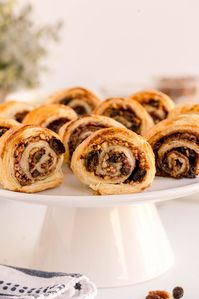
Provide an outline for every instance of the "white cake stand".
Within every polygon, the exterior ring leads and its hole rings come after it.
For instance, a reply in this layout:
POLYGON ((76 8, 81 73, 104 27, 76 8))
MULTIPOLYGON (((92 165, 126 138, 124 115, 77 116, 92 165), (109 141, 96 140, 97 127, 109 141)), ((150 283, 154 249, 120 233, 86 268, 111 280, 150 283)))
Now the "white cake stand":
POLYGON ((156 209, 155 202, 163 201, 190 195, 199 191, 199 178, 178 180, 165 178, 156 178, 152 186, 142 193, 130 195, 102 196, 94 195, 90 190, 79 183, 74 177, 69 170, 65 169, 66 179, 64 184, 58 188, 36 194, 17 193, 4 190, 0 190, 0 196, 9 199, 41 204, 48 206, 40 236, 36 245, 31 267, 52 271, 82 272, 95 282, 98 287, 109 287, 129 285, 155 278, 169 269, 173 263, 173 253, 156 209))

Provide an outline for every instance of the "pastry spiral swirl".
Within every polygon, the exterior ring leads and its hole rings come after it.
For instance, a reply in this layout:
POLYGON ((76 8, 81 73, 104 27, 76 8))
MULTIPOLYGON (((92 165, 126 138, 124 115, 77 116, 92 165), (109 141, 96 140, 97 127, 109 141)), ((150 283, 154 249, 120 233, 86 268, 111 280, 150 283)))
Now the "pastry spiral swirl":
POLYGON ((139 192, 148 187, 154 179, 155 171, 155 164, 153 152, 150 146, 142 137, 131 131, 124 128, 109 128, 105 129, 102 129, 94 133, 80 144, 76 149, 72 156, 71 167, 75 175, 80 181, 99 193, 100 194, 122 194, 139 192))
POLYGON ((199 116, 187 114, 188 115, 180 115, 175 118, 177 119, 167 119, 159 123, 151 129, 146 137, 148 141, 151 145, 153 149, 155 155, 156 163, 156 174, 160 176, 167 176, 177 178, 194 178, 199 172, 199 116))
POLYGON ((158 91, 152 90, 146 90, 148 91, 144 91, 138 92, 132 95, 131 98, 139 102, 146 110, 151 116, 155 124, 164 119, 167 118, 169 111, 175 107, 174 103, 170 97, 163 93, 158 91))
POLYGON ((168 117, 169 118, 176 118, 178 115, 183 114, 198 114, 199 116, 199 104, 197 103, 186 103, 188 104, 184 104, 178 105, 173 109, 169 112, 168 117))
POLYGON ((24 102, 14 101, 10 101, 0 104, 0 117, 13 119, 21 123, 28 112, 32 110, 33 108, 34 107, 30 104, 24 102))
POLYGON ((36 108, 29 112, 26 116, 23 121, 23 124, 30 124, 37 125, 43 127, 45 127, 57 133, 58 133, 59 130, 61 126, 70 121, 73 120, 77 119, 77 115, 73 109, 67 106, 62 105, 58 104, 49 104, 47 105, 43 105, 36 108))
POLYGON ((63 144, 57 134, 47 129, 30 125, 21 125, 8 131, 1 137, 0 148, 0 182, 5 189, 29 193, 36 192, 55 187, 61 183, 63 179, 63 175, 61 169, 65 149, 63 144))
POLYGON ((84 88, 79 87, 75 87, 73 88, 67 89, 60 91, 59 91, 53 95, 49 98, 49 103, 57 103, 69 106, 74 109, 77 114, 79 115, 90 114, 100 102, 100 100, 95 94, 88 90, 84 88))
POLYGON ((111 98, 102 102, 94 111, 95 114, 103 115, 112 118, 121 123, 126 127, 131 130, 137 133, 138 134, 145 135, 149 128, 153 126, 153 121, 149 114, 146 111, 138 102, 132 99, 124 98, 111 98))
POLYGON ((21 124, 20 123, 12 119, 1 118, 0 116, 0 137, 4 135, 8 130, 17 126, 21 124))
POLYGON ((112 127, 124 127, 123 125, 111 118, 99 115, 95 115, 94 114, 90 115, 86 115, 82 116, 78 119, 70 122, 70 123, 65 125, 60 129, 59 134, 60 137, 65 146, 66 151, 65 156, 65 162, 69 164, 70 164, 71 158, 77 146, 93 133, 100 129, 112 127))

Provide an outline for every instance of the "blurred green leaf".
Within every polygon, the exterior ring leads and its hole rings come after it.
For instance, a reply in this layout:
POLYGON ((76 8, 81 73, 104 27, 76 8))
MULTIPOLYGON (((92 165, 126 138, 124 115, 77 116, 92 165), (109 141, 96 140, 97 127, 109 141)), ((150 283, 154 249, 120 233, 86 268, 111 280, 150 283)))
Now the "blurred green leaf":
POLYGON ((40 73, 47 70, 42 63, 43 59, 48 53, 47 41, 52 41, 56 42, 59 41, 59 32, 62 26, 62 22, 57 22, 56 24, 39 27, 35 25, 32 19, 32 5, 25 5, 20 11, 16 11, 16 0, 6 0, 4 1, 0 0, 0 88, 8 89, 9 91, 24 87, 33 87, 38 85, 40 73))

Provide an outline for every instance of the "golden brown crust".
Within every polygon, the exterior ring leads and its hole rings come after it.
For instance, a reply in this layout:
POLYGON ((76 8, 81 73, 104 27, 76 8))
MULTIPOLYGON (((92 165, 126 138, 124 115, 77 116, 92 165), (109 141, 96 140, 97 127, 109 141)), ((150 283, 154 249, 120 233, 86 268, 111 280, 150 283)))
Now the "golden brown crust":
POLYGON ((22 192, 32 193, 52 188, 60 184, 63 180, 63 175, 61 170, 61 166, 63 161, 64 146, 59 138, 57 134, 47 129, 30 125, 20 125, 9 130, 1 137, 0 150, 0 169, 2 170, 0 173, 0 182, 5 189, 22 192))
POLYGON ((124 128, 109 128, 100 130, 94 133, 80 144, 76 149, 72 157, 71 167, 75 175, 81 182, 89 186, 100 194, 120 194, 140 192, 141 191, 149 186, 153 180, 155 173, 155 169, 154 156, 150 145, 140 136, 131 131, 124 128))
POLYGON ((3 103, 0 104, 0 117, 13 119, 19 122, 22 122, 26 114, 33 109, 33 106, 31 104, 23 102, 17 101, 11 100, 13 101, 10 101, 3 103))
POLYGON ((153 119, 154 123, 157 123, 162 120, 166 118, 170 110, 172 110, 175 106, 175 105, 171 98, 165 94, 159 91, 153 90, 144 90, 146 91, 141 91, 136 93, 131 96, 131 98, 139 102, 146 110, 151 116, 153 119))
POLYGON ((85 115, 80 117, 76 120, 72 121, 69 123, 64 125, 59 131, 59 135, 61 139, 65 146, 66 151, 65 154, 65 162, 69 164, 70 164, 72 154, 77 146, 94 132, 100 129, 111 127, 125 127, 120 123, 118 122, 113 119, 104 116, 91 114, 92 115, 85 115))
POLYGON ((146 111, 138 102, 132 99, 128 98, 111 98, 102 102, 94 111, 95 114, 103 115, 115 119, 115 120, 120 122, 124 125, 129 129, 139 134, 144 135, 145 135, 148 130, 153 126, 153 121, 149 114, 146 111))
POLYGON ((69 121, 77 119, 77 115, 73 109, 67 106, 58 104, 46 104, 48 105, 43 105, 36 108, 29 112, 26 116, 23 121, 23 124, 32 124, 48 128, 58 133, 60 127, 69 121))
POLYGON ((178 115, 183 114, 199 114, 199 104, 197 103, 188 103, 184 104, 178 105, 176 107, 169 112, 168 117, 169 118, 176 118, 178 115))
POLYGON ((156 159, 156 166, 157 174, 163 176, 171 176, 176 178, 180 178, 185 177, 192 178, 196 176, 199 172, 199 128, 199 115, 194 115, 189 114, 185 115, 178 115, 175 119, 169 118, 159 123, 150 130, 147 135, 146 138, 151 145, 154 151, 156 159))
POLYGON ((91 113, 100 102, 100 100, 95 94, 88 90, 84 88, 80 87, 75 87, 73 88, 65 89, 57 92, 51 96, 49 98, 48 102, 51 103, 57 103, 67 105, 74 109, 78 115, 89 114, 91 113))

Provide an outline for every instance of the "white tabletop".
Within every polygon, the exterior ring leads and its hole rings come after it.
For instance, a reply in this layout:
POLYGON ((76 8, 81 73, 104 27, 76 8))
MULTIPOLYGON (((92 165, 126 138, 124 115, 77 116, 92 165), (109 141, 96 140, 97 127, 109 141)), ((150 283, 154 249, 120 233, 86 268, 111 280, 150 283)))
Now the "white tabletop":
MULTIPOLYGON (((199 277, 199 261, 198 257, 199 249, 199 201, 190 199, 185 200, 178 200, 162 203, 159 207, 159 211, 175 253, 175 265, 165 274, 157 279, 133 286, 120 288, 100 289, 98 295, 97 299, 144 299, 148 290, 160 289, 171 290, 174 286, 179 285, 185 289, 186 296, 183 298, 190 299, 197 298, 199 294, 199 289, 198 285, 199 277)), ((4 200, 0 200, 0 225, 1 229, 0 238, 0 263, 4 263, 28 267, 30 262, 30 258, 34 249, 34 243, 38 236, 38 233, 41 227, 44 214, 45 214, 45 207, 22 203, 20 203, 4 200)), ((148 244, 148 246, 155 246, 155 244, 148 244)))

